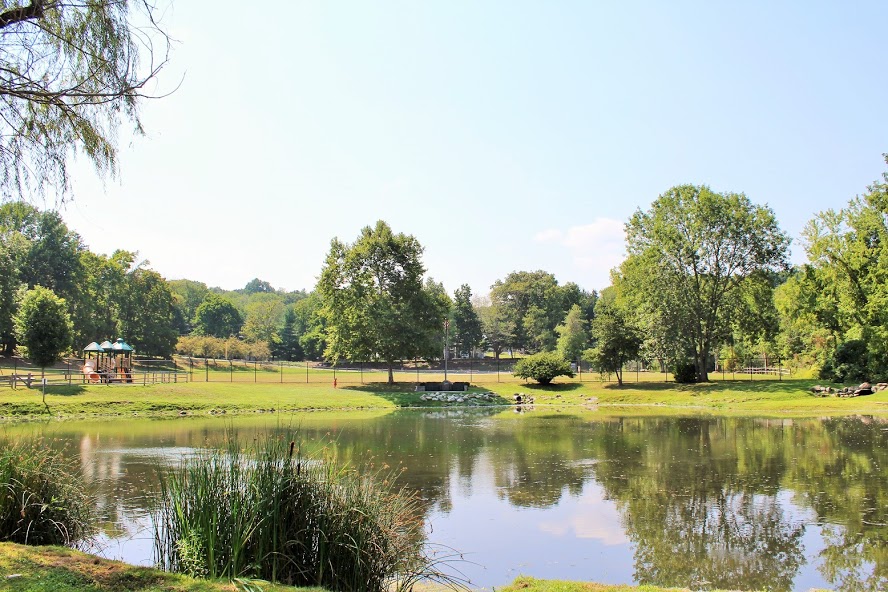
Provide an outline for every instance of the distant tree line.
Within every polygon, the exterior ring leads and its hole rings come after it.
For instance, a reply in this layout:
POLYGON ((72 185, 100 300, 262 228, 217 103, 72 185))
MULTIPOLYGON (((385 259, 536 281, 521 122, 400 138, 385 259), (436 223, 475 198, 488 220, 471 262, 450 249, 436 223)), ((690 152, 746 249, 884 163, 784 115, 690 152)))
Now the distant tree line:
MULTIPOLYGON (((818 213, 801 236, 809 261, 795 268, 788 264, 789 237, 781 230, 772 210, 739 193, 718 193, 705 186, 684 185, 671 188, 627 221, 627 259, 612 272, 612 284, 600 293, 559 281, 547 271, 514 271, 494 283, 487 294, 476 295, 464 284, 450 294, 428 275, 422 261, 423 248, 413 236, 394 232, 384 220, 363 229, 354 242, 332 241, 317 286, 311 291, 284 291, 256 277, 239 290, 224 290, 188 279, 167 281, 133 253, 119 250, 108 256, 92 253, 56 213, 18 202, 0 205, 0 349, 8 356, 21 346, 15 321, 28 292, 40 285, 61 300, 70 320, 73 351, 96 339, 123 337, 142 355, 168 356, 174 352, 198 357, 380 362, 391 368, 401 360, 442 358, 445 330, 452 356, 554 353, 566 362, 586 362, 621 381, 623 368, 635 359, 655 370, 672 372, 682 380, 706 380, 714 368, 733 369, 753 357, 817 372, 826 380, 888 379, 888 174, 842 209, 818 213)), ((539 363, 551 368, 551 357, 539 363)))

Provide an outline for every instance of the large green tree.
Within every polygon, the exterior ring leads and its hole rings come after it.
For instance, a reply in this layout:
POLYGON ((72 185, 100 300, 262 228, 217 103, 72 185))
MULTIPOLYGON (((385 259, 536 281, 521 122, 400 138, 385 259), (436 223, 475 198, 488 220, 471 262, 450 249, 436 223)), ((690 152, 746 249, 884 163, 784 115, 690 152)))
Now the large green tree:
POLYGON ((637 359, 643 340, 638 330, 630 321, 630 317, 615 297, 609 293, 610 288, 604 291, 596 307, 596 314, 591 326, 591 336, 595 346, 583 352, 583 357, 597 370, 602 373, 613 374, 617 377, 618 387, 623 385, 623 369, 628 362, 637 359))
POLYGON ((553 274, 540 270, 532 272, 512 272, 504 280, 497 280, 491 288, 490 298, 493 304, 498 306, 514 328, 514 338, 509 348, 531 351, 539 351, 554 348, 557 340, 555 328, 563 319, 570 307, 581 299, 581 293, 574 283, 561 288, 553 274))
POLYGON ((17 341, 26 349, 27 357, 43 369, 59 359, 60 355, 69 349, 72 343, 72 323, 64 301, 47 288, 38 285, 24 294, 14 320, 17 341))
POLYGON ((174 351, 178 333, 173 326, 174 298, 167 282, 155 271, 140 267, 131 271, 126 277, 124 292, 121 296, 118 331, 140 354, 154 356, 169 357, 174 351))
POLYGON ((116 131, 124 121, 139 134, 142 130, 138 113, 139 104, 148 83, 164 65, 170 45, 165 34, 159 27, 163 10, 140 0, 31 0, 25 1, 4 1, 0 10, 0 96, 0 187, 4 196, 40 193, 50 188, 63 199, 69 190, 68 164, 72 156, 81 155, 91 162, 100 174, 115 173, 117 165, 116 131))
POLYGON ((238 335, 243 325, 243 318, 235 305, 230 300, 210 292, 201 304, 197 307, 193 321, 194 334, 225 338, 238 335))
POLYGON ((352 245, 333 239, 317 288, 322 299, 328 343, 325 355, 335 363, 339 359, 385 361, 389 368, 389 382, 393 382, 393 365, 396 360, 435 356, 442 342, 435 340, 440 333, 446 313, 432 294, 423 284, 422 245, 412 236, 393 232, 387 223, 379 220, 374 227, 366 226, 352 245))
POLYGON ((491 302, 490 304, 483 305, 478 307, 478 314, 481 321, 484 338, 484 344, 492 350, 496 359, 499 360, 501 353, 515 341, 515 323, 501 304, 491 302))
POLYGON ((671 188, 657 199, 648 211, 637 211, 626 225, 628 258, 620 267, 619 279, 633 307, 655 314, 659 321, 668 324, 677 358, 686 355, 693 359, 698 380, 707 381, 710 357, 717 345, 729 335, 739 300, 738 293, 745 280, 755 274, 780 271, 786 267, 789 238, 780 230, 772 209, 752 203, 745 195, 736 193, 717 193, 705 186, 684 185, 671 188))
POLYGON ((803 312, 820 326, 818 333, 831 335, 832 339, 823 345, 830 351, 824 352, 824 363, 828 364, 833 350, 839 349, 844 341, 865 341, 865 360, 860 360, 862 373, 871 372, 873 379, 888 377, 888 172, 880 181, 871 185, 864 194, 850 201, 845 209, 821 212, 807 225, 803 233, 803 240, 809 259, 803 275, 797 278, 803 312))
POLYGON ((581 307, 576 303, 570 309, 563 323, 559 324, 555 329, 558 334, 557 351, 564 359, 571 361, 578 361, 583 351, 587 347, 589 340, 589 335, 586 321, 581 307))
POLYGON ((453 304, 450 315, 451 319, 452 343, 456 345, 458 352, 470 354, 481 345, 483 338, 483 330, 481 321, 472 303, 472 293, 469 284, 464 284, 454 292, 453 304))

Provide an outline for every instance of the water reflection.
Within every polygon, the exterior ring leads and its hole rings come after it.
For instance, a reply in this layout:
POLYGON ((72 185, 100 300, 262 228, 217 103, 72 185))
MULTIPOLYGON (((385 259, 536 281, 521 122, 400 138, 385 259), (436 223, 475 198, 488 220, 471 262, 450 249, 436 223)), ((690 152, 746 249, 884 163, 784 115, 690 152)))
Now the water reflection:
POLYGON ((782 420, 743 418, 610 416, 600 412, 579 415, 542 409, 522 414, 485 409, 357 414, 312 414, 292 417, 202 418, 6 427, 8 433, 38 432, 50 436, 55 446, 79 449, 83 478, 95 488, 104 520, 104 543, 110 554, 138 563, 150 562, 145 529, 157 473, 197 447, 212 445, 233 429, 243 438, 297 429, 304 448, 321 447, 339 460, 358 466, 403 468, 403 485, 417 491, 424 501, 432 540, 466 552, 473 564, 463 568, 481 586, 504 584, 520 572, 536 576, 702 588, 797 590, 826 586, 849 592, 888 588, 888 422, 868 417, 814 420, 782 420))

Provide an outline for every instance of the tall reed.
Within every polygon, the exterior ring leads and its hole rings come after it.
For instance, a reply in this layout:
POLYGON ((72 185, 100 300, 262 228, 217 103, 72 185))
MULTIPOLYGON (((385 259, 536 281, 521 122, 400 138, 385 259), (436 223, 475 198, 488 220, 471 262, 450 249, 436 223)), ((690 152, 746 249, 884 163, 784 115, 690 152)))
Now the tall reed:
POLYGON ((79 542, 91 534, 95 523, 93 510, 94 506, 79 474, 75 461, 65 458, 60 452, 52 450, 42 439, 25 441, 0 441, 0 540, 33 545, 69 545, 79 542))
POLYGON ((161 476, 161 505, 154 517, 158 563, 166 569, 211 578, 259 578, 292 585, 322 586, 332 590, 381 592, 395 587, 407 589, 418 579, 429 578, 445 584, 457 582, 439 571, 437 561, 426 554, 422 515, 415 497, 389 480, 360 474, 324 459, 305 457, 289 438, 263 438, 245 446, 230 436, 227 447, 187 459, 176 469, 161 476))

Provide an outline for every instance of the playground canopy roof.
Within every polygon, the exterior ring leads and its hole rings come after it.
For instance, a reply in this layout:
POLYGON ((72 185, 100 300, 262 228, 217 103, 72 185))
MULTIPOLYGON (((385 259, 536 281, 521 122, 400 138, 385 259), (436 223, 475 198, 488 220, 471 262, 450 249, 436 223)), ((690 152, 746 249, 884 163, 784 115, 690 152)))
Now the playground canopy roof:
POLYGON ((111 352, 130 352, 134 351, 132 346, 126 343, 122 338, 118 338, 113 344, 107 340, 100 344, 93 342, 83 348, 83 352, 96 352, 100 353, 111 352))
POLYGON ((134 349, 121 338, 118 338, 115 342, 110 348, 114 351, 132 352, 134 349))

